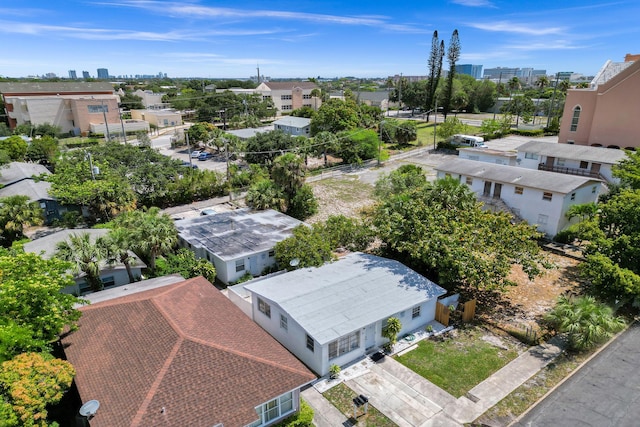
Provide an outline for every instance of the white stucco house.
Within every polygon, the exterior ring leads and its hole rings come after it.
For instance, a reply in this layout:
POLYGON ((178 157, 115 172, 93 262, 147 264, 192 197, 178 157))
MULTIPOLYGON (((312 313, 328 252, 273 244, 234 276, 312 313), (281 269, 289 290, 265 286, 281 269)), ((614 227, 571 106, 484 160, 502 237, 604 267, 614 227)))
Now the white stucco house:
POLYGON ((626 151, 617 149, 570 144, 563 144, 538 141, 530 141, 517 148, 517 165, 524 168, 541 170, 588 177, 599 179, 615 184, 620 181, 612 176, 612 166, 627 158, 626 151))
MULTIPOLYGON (((244 284, 243 288, 251 297, 242 300, 249 305, 253 320, 281 343, 317 374, 326 375, 331 365, 345 365, 376 349, 388 341, 382 335, 382 329, 389 317, 396 317, 403 323, 399 336, 423 327, 434 320, 437 298, 445 294, 446 290, 397 261, 361 253, 351 253, 335 262, 316 268, 304 268, 255 280, 244 284)), ((238 304, 237 299, 230 299, 238 304)))
POLYGON ((532 225, 536 225, 539 231, 552 237, 571 223, 564 215, 572 205, 596 202, 601 190, 602 181, 598 179, 552 172, 533 170, 527 168, 493 164, 458 158, 443 162, 435 168, 439 179, 449 176, 469 186, 480 198, 500 199, 518 216, 532 225))
POLYGON ((284 117, 278 120, 273 123, 275 130, 281 130, 286 133, 293 136, 301 136, 310 137, 310 127, 311 119, 302 117, 298 117, 288 116, 289 117, 284 117))
POLYGON ((517 153, 514 151, 506 151, 487 148, 467 147, 462 148, 457 148, 459 158, 485 162, 513 166, 517 166, 517 153))
POLYGON ((183 247, 188 248, 194 252, 197 258, 203 258, 213 263, 216 269, 217 279, 226 284, 235 282, 247 273, 257 277, 276 263, 274 247, 276 243, 292 236, 292 230, 303 222, 273 210, 254 211, 249 209, 239 209, 237 210, 175 221, 175 225, 178 230, 179 244, 183 247))
MULTIPOLYGON (((58 242, 68 241, 72 235, 80 235, 86 233, 90 235, 92 243, 100 237, 105 236, 110 231, 107 229, 64 229, 29 242, 24 245, 24 251, 38 254, 47 259, 52 258, 55 254, 58 242)), ((125 265, 118 262, 111 264, 105 262, 101 262, 99 275, 105 289, 126 285, 131 283, 125 265)), ((78 295, 82 295, 91 292, 90 286, 86 283, 85 274, 80 272, 74 275, 75 285, 62 289, 62 292, 78 295)), ((147 266, 134 254, 130 251, 130 264, 132 274, 137 281, 142 277, 142 269, 147 266)))

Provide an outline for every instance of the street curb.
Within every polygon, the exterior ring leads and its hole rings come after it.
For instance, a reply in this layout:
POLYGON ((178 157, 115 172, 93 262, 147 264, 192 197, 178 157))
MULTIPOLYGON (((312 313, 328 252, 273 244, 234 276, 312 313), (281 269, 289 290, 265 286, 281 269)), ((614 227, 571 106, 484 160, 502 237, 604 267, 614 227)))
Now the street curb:
POLYGON ((607 348, 620 336, 629 330, 637 321, 634 319, 625 329, 621 331, 604 344, 583 362, 573 370, 570 374, 565 377, 540 398, 524 412, 506 426, 511 427, 522 419, 552 393, 581 370, 589 362, 607 348))

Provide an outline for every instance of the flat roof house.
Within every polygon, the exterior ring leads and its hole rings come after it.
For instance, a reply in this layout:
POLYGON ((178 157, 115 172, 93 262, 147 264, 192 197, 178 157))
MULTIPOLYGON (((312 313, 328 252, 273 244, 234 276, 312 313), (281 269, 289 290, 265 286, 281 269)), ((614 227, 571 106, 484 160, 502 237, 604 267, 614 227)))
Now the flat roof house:
POLYGON ((622 150, 580 145, 562 144, 539 141, 530 141, 518 147, 517 152, 517 164, 521 167, 589 177, 615 183, 620 181, 612 176, 612 166, 627 158, 626 152, 622 150))
POLYGON ((310 136, 310 127, 311 119, 302 117, 298 117, 288 116, 289 117, 284 117, 278 120, 273 123, 275 130, 281 130, 286 133, 293 136, 303 136, 307 137, 310 136))
POLYGON ((536 225, 539 231, 552 237, 571 223, 564 215, 572 205, 596 202, 603 182, 598 179, 503 165, 492 164, 465 159, 452 159, 442 163, 435 168, 439 179, 449 176, 469 186, 479 199, 489 201, 493 199, 501 200, 518 216, 532 225, 536 225))
POLYGON ((273 210, 254 211, 249 209, 239 209, 237 210, 175 221, 178 230, 180 245, 193 251, 198 258, 203 258, 213 263, 216 269, 217 278, 225 284, 235 282, 247 273, 258 277, 266 269, 275 265, 275 256, 274 247, 276 243, 292 236, 292 230, 302 222, 277 211, 273 210))
POLYGON ((513 151, 506 151, 487 148, 467 147, 457 149, 459 158, 498 164, 513 166, 518 165, 516 160, 517 154, 513 151))
POLYGON ((247 426, 254 427, 271 425, 299 410, 299 389, 316 378, 313 374, 281 345, 251 320, 204 278, 198 277, 173 283, 160 278, 165 286, 152 287, 138 281, 119 296, 99 299, 90 305, 83 307, 78 329, 63 337, 62 342, 66 356, 76 369, 75 383, 82 401, 99 400, 100 406, 90 423, 92 427, 145 426, 247 426), (140 292, 133 292, 136 286, 141 286, 140 292))
POLYGON ((251 311, 253 320, 287 348, 317 374, 324 375, 328 373, 330 365, 345 365, 376 349, 388 340, 380 335, 387 319, 394 316, 402 322, 401 335, 423 327, 434 319, 437 298, 445 294, 446 290, 397 261, 361 253, 352 253, 334 262, 315 268, 305 268, 244 283, 244 289, 251 294, 251 311))

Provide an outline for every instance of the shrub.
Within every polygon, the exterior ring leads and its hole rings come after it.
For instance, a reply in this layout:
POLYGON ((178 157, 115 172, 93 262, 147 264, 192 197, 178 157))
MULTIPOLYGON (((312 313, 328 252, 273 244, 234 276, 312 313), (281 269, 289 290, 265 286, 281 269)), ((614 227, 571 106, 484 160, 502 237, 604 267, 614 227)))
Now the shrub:
POLYGON ((312 426, 314 411, 305 401, 301 399, 300 405, 300 409, 298 413, 287 418, 281 422, 276 425, 276 427, 308 427, 312 426))

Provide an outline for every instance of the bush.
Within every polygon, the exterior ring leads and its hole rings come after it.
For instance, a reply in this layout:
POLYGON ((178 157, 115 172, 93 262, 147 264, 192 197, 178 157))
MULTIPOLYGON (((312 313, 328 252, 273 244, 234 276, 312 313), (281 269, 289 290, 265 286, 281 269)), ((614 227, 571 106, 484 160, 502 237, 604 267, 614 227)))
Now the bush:
POLYGON ((281 422, 276 425, 276 427, 308 427, 312 426, 314 411, 305 401, 301 399, 300 404, 300 409, 298 413, 287 418, 281 422))
POLYGON ((514 134, 524 136, 536 137, 540 137, 544 135, 544 130, 540 129, 513 129, 511 132, 514 134))

